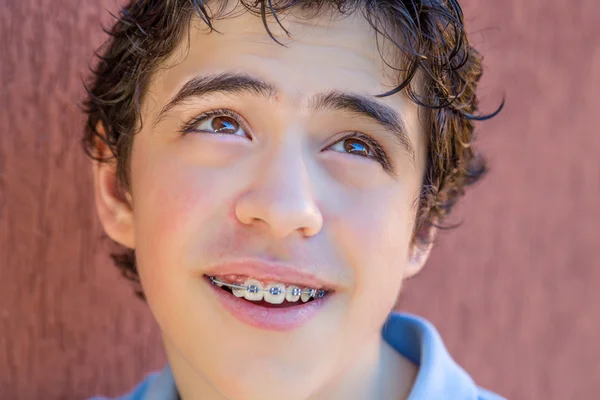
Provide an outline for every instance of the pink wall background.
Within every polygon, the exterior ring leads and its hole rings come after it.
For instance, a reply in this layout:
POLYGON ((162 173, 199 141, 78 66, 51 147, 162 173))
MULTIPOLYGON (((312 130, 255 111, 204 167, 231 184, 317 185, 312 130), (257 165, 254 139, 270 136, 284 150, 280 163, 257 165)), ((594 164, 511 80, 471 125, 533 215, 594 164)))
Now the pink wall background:
MULTIPOLYGON (((503 0, 480 2, 464 0, 465 11, 472 41, 484 52, 487 69, 481 86, 484 109, 491 110, 506 93, 507 106, 499 118, 479 124, 480 145, 487 151, 493 170, 485 182, 469 192, 454 220, 463 220, 461 228, 442 235, 428 267, 407 285, 399 308, 426 316, 438 326, 451 352, 479 383, 514 399, 593 399, 600 393, 600 264, 598 260, 600 215, 600 138, 597 122, 600 112, 600 7, 595 0, 572 2, 557 0, 503 0)), ((117 395, 131 388, 146 373, 163 365, 158 331, 143 303, 139 302, 111 264, 94 209, 89 167, 78 143, 84 121, 78 105, 83 96, 81 81, 93 51, 104 38, 98 23, 111 21, 105 9, 116 10, 115 1, 85 2, 74 0, 0 0, 0 229, 0 399, 80 399, 93 394, 117 395)))

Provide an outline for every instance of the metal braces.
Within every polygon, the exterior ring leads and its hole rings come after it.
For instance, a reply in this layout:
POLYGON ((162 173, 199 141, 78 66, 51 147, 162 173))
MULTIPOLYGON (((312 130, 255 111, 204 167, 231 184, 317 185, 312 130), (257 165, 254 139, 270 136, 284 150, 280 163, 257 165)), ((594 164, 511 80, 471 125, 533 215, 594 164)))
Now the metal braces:
POLYGON ((236 284, 228 283, 220 280, 214 277, 209 277, 212 283, 219 286, 225 286, 233 289, 244 290, 254 294, 260 291, 264 292, 268 292, 272 295, 279 295, 282 293, 290 293, 295 296, 298 296, 302 294, 307 294, 311 297, 320 298, 324 297, 327 293, 327 291, 323 289, 308 289, 310 288, 303 289, 297 288, 287 289, 283 292, 280 287, 271 287, 270 289, 262 288, 262 289, 255 285, 248 285, 248 286, 236 284))

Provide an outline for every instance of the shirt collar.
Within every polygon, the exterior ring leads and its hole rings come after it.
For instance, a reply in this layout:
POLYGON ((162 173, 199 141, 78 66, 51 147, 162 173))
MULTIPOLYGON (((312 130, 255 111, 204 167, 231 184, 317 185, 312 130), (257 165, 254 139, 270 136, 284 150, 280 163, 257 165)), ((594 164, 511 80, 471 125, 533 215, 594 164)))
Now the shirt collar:
POLYGON ((415 315, 400 313, 393 313, 384 326, 382 332, 383 338, 398 352, 419 366, 417 376, 409 396, 407 400, 413 400, 426 398, 431 399, 446 398, 450 393, 454 399, 477 399, 477 387, 470 376, 451 358, 439 334, 433 325, 427 321, 415 315))

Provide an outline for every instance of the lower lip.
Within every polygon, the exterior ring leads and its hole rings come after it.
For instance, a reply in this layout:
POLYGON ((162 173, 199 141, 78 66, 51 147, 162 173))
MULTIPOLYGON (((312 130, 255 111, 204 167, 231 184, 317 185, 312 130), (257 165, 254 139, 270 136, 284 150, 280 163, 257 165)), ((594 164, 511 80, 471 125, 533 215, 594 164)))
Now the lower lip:
POLYGON ((285 331, 291 330, 299 327, 315 316, 325 303, 330 295, 322 298, 317 298, 309 302, 285 308, 272 308, 256 305, 242 298, 238 298, 208 281, 207 281, 218 300, 228 312, 240 321, 253 327, 266 330, 285 331))

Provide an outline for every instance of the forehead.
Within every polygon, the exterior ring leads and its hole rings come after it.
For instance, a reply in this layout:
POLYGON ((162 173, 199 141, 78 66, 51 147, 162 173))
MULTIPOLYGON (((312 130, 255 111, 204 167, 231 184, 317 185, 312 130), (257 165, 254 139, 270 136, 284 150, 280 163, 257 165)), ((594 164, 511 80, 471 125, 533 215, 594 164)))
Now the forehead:
MULTIPOLYGON (((244 72, 273 83, 289 99, 298 101, 316 92, 336 89, 374 95, 390 90, 398 84, 398 77, 385 63, 378 47, 375 33, 367 21, 360 13, 344 16, 334 13, 324 13, 317 17, 307 18, 290 14, 283 18, 282 23, 290 36, 274 21, 269 22, 269 29, 284 46, 277 43, 269 35, 260 17, 239 10, 225 18, 213 20, 216 32, 210 32, 197 17, 192 20, 189 36, 185 34, 183 39, 161 69, 155 75, 150 84, 153 93, 167 98, 173 96, 183 83, 197 75, 227 72, 244 72)), ((394 53, 384 54, 387 62, 393 62, 394 53)), ((156 98, 159 104, 162 99, 156 98)))

